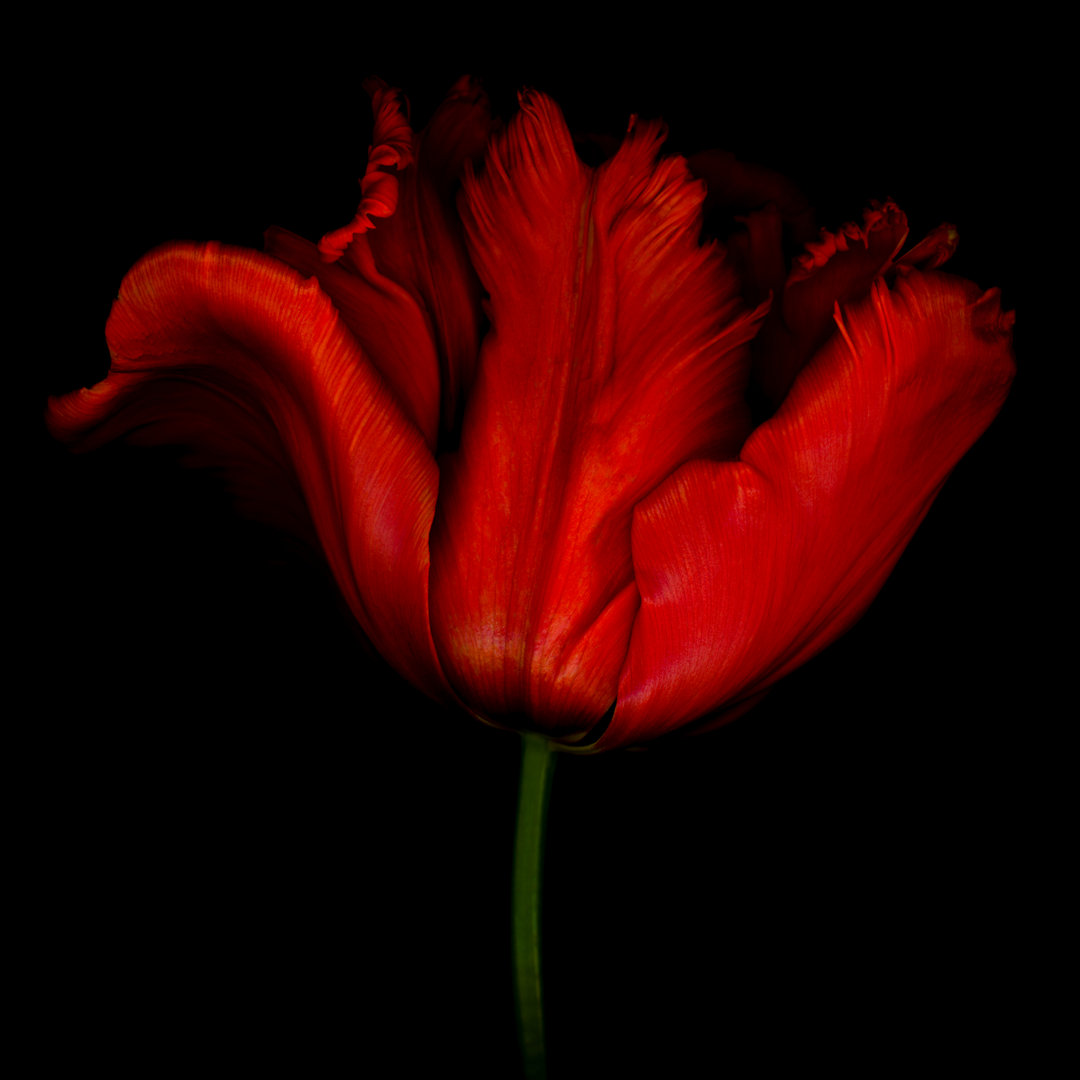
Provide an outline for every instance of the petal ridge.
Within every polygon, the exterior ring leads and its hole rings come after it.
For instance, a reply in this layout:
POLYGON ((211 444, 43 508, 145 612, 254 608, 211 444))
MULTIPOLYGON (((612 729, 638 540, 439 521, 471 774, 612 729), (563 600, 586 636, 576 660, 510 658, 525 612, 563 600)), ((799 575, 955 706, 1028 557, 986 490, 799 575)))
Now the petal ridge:
POLYGON ((439 360, 426 311, 413 292, 379 271, 365 237, 352 242, 348 264, 343 261, 328 263, 322 259, 315 244, 286 230, 273 227, 265 234, 265 251, 306 276, 316 278, 358 343, 394 392, 404 411, 424 436, 430 450, 436 450, 440 412, 440 387, 439 360))

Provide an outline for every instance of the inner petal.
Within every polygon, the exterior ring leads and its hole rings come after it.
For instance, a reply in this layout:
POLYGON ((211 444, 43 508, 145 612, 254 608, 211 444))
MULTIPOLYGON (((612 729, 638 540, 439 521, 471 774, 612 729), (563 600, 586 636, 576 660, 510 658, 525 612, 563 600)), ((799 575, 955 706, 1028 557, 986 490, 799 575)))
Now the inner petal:
POLYGON ((578 160, 559 109, 544 95, 526 93, 517 116, 492 143, 480 174, 467 173, 461 205, 471 257, 489 298, 491 329, 482 347, 477 379, 465 413, 460 450, 442 460, 441 496, 432 538, 432 627, 448 675, 472 707, 490 716, 522 714, 544 730, 565 734, 590 727, 611 707, 637 605, 630 550, 630 519, 634 505, 686 460, 734 456, 748 431, 744 401, 748 343, 763 312, 744 308, 735 272, 719 246, 698 243, 704 186, 691 177, 682 158, 656 159, 665 132, 659 123, 633 124, 616 156, 594 171, 578 160))

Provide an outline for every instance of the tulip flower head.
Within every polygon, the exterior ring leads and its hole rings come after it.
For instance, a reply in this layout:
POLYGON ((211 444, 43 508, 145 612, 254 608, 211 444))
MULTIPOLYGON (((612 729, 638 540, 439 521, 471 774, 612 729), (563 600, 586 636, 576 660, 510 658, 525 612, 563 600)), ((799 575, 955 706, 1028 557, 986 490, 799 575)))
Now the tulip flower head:
POLYGON ((106 329, 113 367, 101 384, 50 402, 52 432, 81 449, 127 434, 144 442, 183 443, 224 469, 252 512, 291 527, 309 528, 360 626, 389 664, 426 693, 496 724, 540 732, 571 747, 600 750, 643 743, 679 729, 702 730, 734 715, 849 628, 877 594, 952 469, 1000 410, 1012 379, 1011 314, 1001 312, 999 295, 941 271, 957 240, 949 225, 912 245, 903 211, 891 202, 872 205, 860 223, 814 236, 807 207, 789 182, 723 154, 664 156, 662 124, 634 120, 615 153, 595 168, 582 162, 555 101, 529 90, 506 125, 495 124, 478 83, 461 79, 422 133, 413 133, 403 95, 382 83, 370 83, 376 125, 355 218, 317 243, 272 228, 264 252, 214 244, 171 243, 144 256, 125 277, 106 329), (741 222, 725 243, 700 240, 705 201, 741 222), (784 233, 809 241, 789 268, 781 255, 784 233), (770 403, 756 423, 747 402, 751 387, 770 403))

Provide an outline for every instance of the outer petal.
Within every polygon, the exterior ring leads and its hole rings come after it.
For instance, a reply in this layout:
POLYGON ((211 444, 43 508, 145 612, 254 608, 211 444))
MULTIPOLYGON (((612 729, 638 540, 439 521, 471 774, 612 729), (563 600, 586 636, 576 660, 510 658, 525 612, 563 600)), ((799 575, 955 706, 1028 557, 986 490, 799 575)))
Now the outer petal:
POLYGON ((633 531, 634 564, 642 600, 620 686, 617 710, 597 749, 650 739, 719 707, 735 705, 799 665, 849 627, 876 594, 953 466, 990 422, 1005 398, 1013 372, 1010 343, 1012 316, 1001 314, 996 290, 980 295, 976 287, 957 278, 911 271, 890 291, 879 278, 869 297, 836 315, 840 329, 801 375, 780 411, 749 439, 738 463, 694 462, 682 469, 636 510, 633 531))
POLYGON ((109 376, 96 386, 50 402, 49 423, 55 435, 86 448, 131 431, 145 442, 182 442, 240 474, 249 492, 271 501, 298 484, 339 585, 366 633, 401 673, 433 695, 445 697, 446 689, 430 638, 427 607, 428 537, 437 495, 438 472, 429 450, 316 283, 259 252, 212 245, 169 245, 147 255, 126 276, 106 329, 113 362, 109 376))
POLYGON ((326 264, 314 243, 285 230, 272 227, 264 236, 267 252, 308 276, 316 277, 363 351, 389 385, 411 422, 422 432, 430 449, 434 452, 438 435, 440 411, 440 380, 438 355, 428 319, 414 294, 377 270, 365 235, 354 240, 350 269, 340 263, 326 264))
POLYGON ((663 132, 656 124, 634 127, 617 155, 595 172, 578 160, 558 109, 548 98, 530 93, 504 135, 494 141, 481 176, 466 179, 462 212, 475 265, 489 294, 493 329, 486 339, 457 454, 444 460, 439 514, 432 540, 432 628, 449 677, 462 697, 490 716, 522 715, 548 731, 566 733, 588 729, 611 707, 637 601, 630 558, 630 521, 633 505, 675 468, 702 453, 735 453, 745 435, 744 389, 753 319, 738 297, 738 280, 718 248, 701 248, 698 241, 703 186, 690 178, 681 159, 655 160, 663 132))

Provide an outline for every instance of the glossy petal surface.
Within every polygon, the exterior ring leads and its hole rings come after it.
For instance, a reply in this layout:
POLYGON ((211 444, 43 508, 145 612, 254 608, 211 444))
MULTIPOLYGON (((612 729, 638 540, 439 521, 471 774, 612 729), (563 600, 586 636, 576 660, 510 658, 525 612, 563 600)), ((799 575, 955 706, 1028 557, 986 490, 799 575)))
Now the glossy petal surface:
POLYGON ((734 454, 748 430, 743 395, 755 318, 740 301, 738 280, 721 249, 698 244, 703 186, 691 178, 681 158, 656 159, 663 130, 653 123, 634 126, 615 157, 595 171, 578 160, 557 106, 541 95, 528 94, 504 134, 493 140, 481 174, 467 178, 461 204, 472 259, 490 299, 491 330, 482 349, 476 385, 467 405, 460 452, 444 460, 440 507, 432 542, 432 629, 449 678, 460 694, 487 715, 522 716, 526 724, 564 733, 591 727, 611 705, 638 599, 629 551, 632 507, 674 469, 696 456, 734 454))
POLYGON ((109 376, 96 386, 51 402, 49 420, 55 435, 87 448, 132 430, 145 442, 183 443, 241 475, 243 482, 269 503, 299 486, 337 581, 363 628, 400 672, 433 695, 447 691, 430 640, 427 609, 427 539, 437 496, 437 469, 425 443, 315 281, 305 279, 285 265, 253 251, 214 245, 170 245, 148 254, 126 276, 108 322, 107 336, 113 361, 109 376))
POLYGON ((656 736, 721 707, 736 706, 809 658, 854 623, 881 586, 953 466, 990 422, 1005 398, 1013 372, 1010 343, 1011 315, 1002 315, 995 290, 985 294, 961 279, 914 271, 899 278, 891 292, 879 278, 868 297, 838 312, 839 329, 802 373, 780 411, 750 437, 737 463, 694 462, 684 467, 637 508, 633 528, 634 567, 642 601, 621 680, 616 715, 597 748, 629 744, 656 736))

